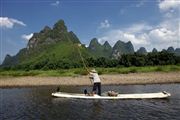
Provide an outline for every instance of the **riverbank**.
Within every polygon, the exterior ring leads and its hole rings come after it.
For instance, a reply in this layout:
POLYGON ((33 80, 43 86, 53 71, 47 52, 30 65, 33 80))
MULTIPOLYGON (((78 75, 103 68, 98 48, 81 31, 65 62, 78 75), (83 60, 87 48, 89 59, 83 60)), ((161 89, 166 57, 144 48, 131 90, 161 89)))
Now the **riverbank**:
MULTIPOLYGON (((176 72, 157 72, 139 73, 120 74, 111 74, 100 75, 100 77, 102 81, 102 85, 120 85, 139 84, 157 84, 176 83, 180 83, 180 71, 176 72)), ((23 77, 0 77, 0 86, 1 88, 6 87, 25 87, 44 86, 50 86, 54 85, 55 86, 62 85, 66 85, 70 86, 75 85, 73 86, 91 85, 91 83, 88 77, 89 76, 85 76, 67 77, 47 77, 29 76, 25 76, 23 77)))

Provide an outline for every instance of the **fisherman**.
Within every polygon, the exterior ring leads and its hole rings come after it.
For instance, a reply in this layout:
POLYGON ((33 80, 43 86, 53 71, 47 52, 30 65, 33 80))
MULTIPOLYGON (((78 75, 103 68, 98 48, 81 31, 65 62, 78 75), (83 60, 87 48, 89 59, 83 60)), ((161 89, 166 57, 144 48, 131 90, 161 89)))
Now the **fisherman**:
POLYGON ((93 84, 93 94, 96 93, 96 89, 98 88, 98 95, 101 95, 101 81, 97 72, 95 69, 93 69, 89 72, 90 76, 89 78, 92 80, 93 84))

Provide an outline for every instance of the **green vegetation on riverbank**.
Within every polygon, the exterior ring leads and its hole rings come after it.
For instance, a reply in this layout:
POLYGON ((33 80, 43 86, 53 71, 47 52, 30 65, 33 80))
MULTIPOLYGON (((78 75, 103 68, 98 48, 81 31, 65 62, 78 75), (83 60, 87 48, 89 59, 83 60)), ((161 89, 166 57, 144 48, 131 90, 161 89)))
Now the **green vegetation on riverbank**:
MULTIPOLYGON (((46 70, 48 71, 42 70, 31 70, 27 71, 19 70, 0 70, 0 77, 10 76, 14 77, 23 76, 72 76, 85 75, 89 74, 82 68, 77 68, 73 69, 68 69, 50 70, 46 70)), ((128 67, 110 68, 96 68, 99 74, 125 74, 132 73, 149 72, 171 72, 180 71, 180 65, 167 65, 165 66, 155 66, 137 67, 128 67)))

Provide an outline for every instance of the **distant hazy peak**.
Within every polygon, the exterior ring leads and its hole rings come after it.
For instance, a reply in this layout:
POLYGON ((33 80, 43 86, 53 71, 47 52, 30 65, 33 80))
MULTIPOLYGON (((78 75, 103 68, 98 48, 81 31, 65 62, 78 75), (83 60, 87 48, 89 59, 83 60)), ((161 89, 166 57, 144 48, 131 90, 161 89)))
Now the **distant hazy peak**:
POLYGON ((97 38, 94 38, 90 41, 94 43, 99 43, 97 38))
POLYGON ((167 51, 170 52, 174 53, 173 52, 175 51, 173 47, 171 46, 169 47, 168 47, 167 51))
POLYGON ((138 54, 147 54, 147 51, 144 47, 140 47, 137 51, 138 54))
POLYGON ((154 52, 154 53, 159 51, 155 48, 153 48, 152 52, 154 52))
POLYGON ((108 46, 112 47, 111 46, 108 41, 105 41, 103 45, 103 46, 107 46, 110 47, 108 46))

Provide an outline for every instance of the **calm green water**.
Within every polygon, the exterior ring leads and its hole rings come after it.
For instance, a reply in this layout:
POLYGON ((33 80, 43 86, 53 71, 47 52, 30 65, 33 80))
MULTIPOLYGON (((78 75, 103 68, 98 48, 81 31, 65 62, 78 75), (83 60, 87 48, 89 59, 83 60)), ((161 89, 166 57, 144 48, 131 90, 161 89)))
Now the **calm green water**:
MULTIPOLYGON (((114 90, 120 93, 134 93, 149 92, 168 91, 173 95, 168 99, 160 99, 138 100, 90 100, 76 99, 54 98, 51 97, 51 93, 56 90, 56 87, 46 87, 24 88, 14 88, 0 89, 0 120, 180 120, 180 84, 168 84, 166 85, 138 85, 116 86, 103 86, 102 89, 103 91, 114 90)), ((82 92, 86 88, 90 91, 92 89, 89 87, 65 87, 61 86, 61 91, 68 92, 82 92)))

